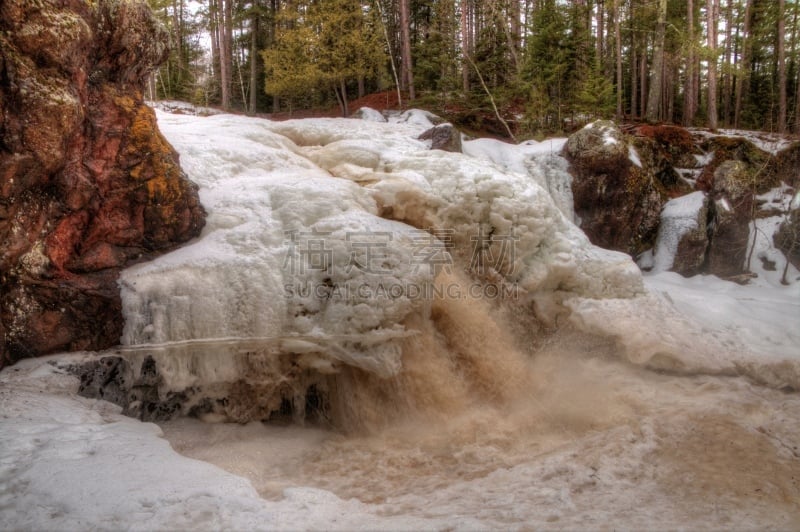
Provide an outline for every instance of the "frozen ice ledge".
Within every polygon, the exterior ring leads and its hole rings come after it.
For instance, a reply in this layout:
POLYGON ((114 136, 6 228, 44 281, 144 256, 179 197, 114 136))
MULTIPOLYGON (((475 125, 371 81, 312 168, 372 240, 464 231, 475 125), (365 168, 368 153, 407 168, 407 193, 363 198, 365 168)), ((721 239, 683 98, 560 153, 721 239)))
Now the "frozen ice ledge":
MULTIPOLYGON (((430 124, 428 116, 411 110, 384 123, 364 120, 322 119, 278 122, 225 115, 202 117, 158 113, 159 127, 181 155, 182 167, 200 187, 200 197, 209 217, 199 239, 172 253, 125 270, 120 282, 126 324, 120 352, 84 374, 83 392, 112 395, 133 414, 148 420, 185 413, 244 421, 277 417, 331 419, 328 400, 342 372, 390 381, 402 373, 404 356, 430 322, 432 303, 477 298, 496 308, 510 309, 533 329, 549 331, 566 326, 617 339, 621 354, 636 363, 673 371, 737 374, 752 359, 744 342, 731 344, 684 318, 663 294, 646 291, 640 271, 627 255, 596 248, 573 223, 571 208, 563 198, 571 180, 551 144, 513 146, 482 141, 465 142, 464 154, 434 150, 417 138, 430 124), (556 203, 548 190, 558 191, 556 203)), ((762 379, 776 386, 796 386, 800 380, 795 364, 788 371, 765 373, 762 379)), ((758 368, 786 362, 782 352, 768 353, 758 368)))

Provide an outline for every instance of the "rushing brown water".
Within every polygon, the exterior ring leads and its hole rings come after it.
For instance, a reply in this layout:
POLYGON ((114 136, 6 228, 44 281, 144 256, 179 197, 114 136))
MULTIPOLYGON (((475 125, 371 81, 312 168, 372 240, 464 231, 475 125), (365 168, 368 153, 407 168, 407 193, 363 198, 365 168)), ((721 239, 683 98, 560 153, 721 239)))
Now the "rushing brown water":
MULTIPOLYGON (((330 490, 338 496, 375 504, 376 513, 428 517, 451 522, 486 527, 569 527, 582 526, 746 528, 754 527, 797 528, 800 524, 800 396, 762 388, 738 378, 660 374, 623 362, 613 342, 565 328, 544 335, 523 311, 480 299, 440 298, 432 302, 430 314, 406 325, 421 332, 405 340, 402 372, 395 378, 381 379, 354 368, 337 374, 331 387, 331 422, 336 430, 296 426, 209 424, 187 418, 162 425, 167 437, 179 453, 212 463, 250 479, 263 497, 277 499, 287 487, 308 486, 330 490)), ((439 282, 464 285, 465 279, 453 274, 440 276, 439 282)))

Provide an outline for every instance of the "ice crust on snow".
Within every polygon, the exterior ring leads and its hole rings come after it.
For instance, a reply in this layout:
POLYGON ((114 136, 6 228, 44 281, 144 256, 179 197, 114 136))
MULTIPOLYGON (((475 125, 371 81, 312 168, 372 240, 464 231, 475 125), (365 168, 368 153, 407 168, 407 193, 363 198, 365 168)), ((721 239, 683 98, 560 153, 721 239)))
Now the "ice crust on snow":
MULTIPOLYGON (((236 339, 262 339, 264 351, 301 353, 308 364, 320 368, 343 362, 383 376, 394 375, 401 367, 398 339, 409 333, 402 325, 409 316, 425 312, 427 301, 404 292, 389 298, 370 297, 382 286, 423 287, 431 285, 434 272, 418 263, 420 235, 424 229, 451 230, 454 250, 469 255, 473 239, 492 234, 515 239, 514 251, 491 271, 517 286, 540 310, 543 319, 553 319, 565 295, 585 297, 630 297, 643 292, 640 273, 627 256, 593 247, 583 233, 568 220, 539 181, 560 192, 562 208, 567 209, 567 173, 559 161, 541 164, 531 157, 554 151, 555 144, 525 145, 497 157, 502 166, 474 157, 431 150, 415 138, 431 123, 425 112, 408 111, 389 124, 332 119, 275 122, 222 115, 202 119, 158 113, 160 128, 182 156, 183 167, 200 186, 200 197, 210 216, 201 238, 173 253, 124 271, 120 282, 126 322, 122 344, 133 346, 216 339, 216 344, 191 346, 192 357, 174 357, 162 365, 166 379, 177 388, 208 382, 231 382, 241 370, 224 346, 236 346, 236 339), (366 272, 354 266, 349 237, 368 234, 389 235, 381 248, 380 273, 366 272), (324 246, 329 262, 321 269, 305 267, 305 254, 316 244, 324 246), (317 298, 324 289, 347 292, 348 297, 317 298)), ((505 241, 494 238, 483 253, 499 258, 505 241)))
POLYGON ((652 273, 667 271, 672 268, 679 243, 683 236, 687 233, 697 229, 699 212, 703 207, 706 197, 705 192, 697 191, 687 195, 672 199, 665 204, 662 210, 658 235, 654 251, 654 261, 652 267, 652 273))

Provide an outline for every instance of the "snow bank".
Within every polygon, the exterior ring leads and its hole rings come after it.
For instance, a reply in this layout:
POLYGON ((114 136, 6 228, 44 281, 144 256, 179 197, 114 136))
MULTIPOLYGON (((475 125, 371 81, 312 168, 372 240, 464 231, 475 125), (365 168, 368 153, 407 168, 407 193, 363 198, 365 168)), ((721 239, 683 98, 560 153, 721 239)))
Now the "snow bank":
POLYGON ((158 100, 156 101, 148 101, 147 104, 155 109, 171 113, 180 114, 186 114, 198 116, 209 116, 223 113, 221 111, 208 107, 198 106, 185 102, 173 100, 158 100))
POLYGON ((773 155, 776 155, 790 146, 793 142, 784 135, 780 135, 776 133, 769 133, 762 131, 750 131, 743 129, 719 129, 716 135, 708 132, 708 136, 740 137, 748 140, 754 144, 757 148, 773 155))
POLYGON ((638 299, 575 300, 568 303, 573 312, 570 319, 582 329, 616 337, 628 359, 640 365, 682 373, 694 374, 745 375, 758 382, 777 388, 800 388, 800 305, 800 282, 787 289, 770 286, 742 286, 711 276, 698 276, 687 279, 675 273, 663 272, 645 276, 648 295, 638 299))

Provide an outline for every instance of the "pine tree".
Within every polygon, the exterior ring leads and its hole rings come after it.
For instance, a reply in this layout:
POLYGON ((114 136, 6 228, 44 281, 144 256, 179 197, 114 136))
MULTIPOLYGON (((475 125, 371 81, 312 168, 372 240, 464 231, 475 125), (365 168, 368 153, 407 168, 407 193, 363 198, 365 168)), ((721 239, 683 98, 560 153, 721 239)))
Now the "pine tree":
POLYGON ((659 0, 658 17, 656 27, 653 66, 649 84, 650 90, 647 101, 646 116, 649 122, 657 122, 663 119, 662 110, 662 104, 664 77, 664 57, 665 41, 667 6, 667 0, 659 0))
POLYGON ((266 70, 266 93, 295 103, 308 98, 314 87, 320 87, 334 94, 344 116, 349 114, 348 97, 348 84, 357 83, 361 78, 378 76, 385 59, 380 31, 376 26, 374 18, 367 17, 359 0, 329 0, 325 2, 296 3, 293 9, 281 10, 281 28, 276 35, 275 43, 263 53, 266 70))

